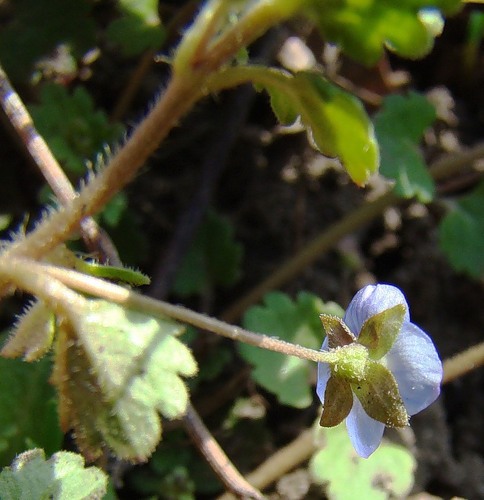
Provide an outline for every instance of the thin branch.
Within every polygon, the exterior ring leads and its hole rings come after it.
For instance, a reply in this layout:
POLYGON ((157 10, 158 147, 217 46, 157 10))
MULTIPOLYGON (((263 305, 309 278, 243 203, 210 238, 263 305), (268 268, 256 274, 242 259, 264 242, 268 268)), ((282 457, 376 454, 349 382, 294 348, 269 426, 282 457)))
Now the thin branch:
POLYGON ((443 364, 444 368, 443 385, 458 378, 479 367, 484 365, 484 341, 482 343, 475 345, 464 351, 452 357, 445 360, 443 364))
POLYGON ((237 496, 246 499, 263 500, 262 494, 244 478, 232 463, 223 450, 210 433, 194 408, 189 404, 186 414, 183 419, 184 424, 187 431, 199 450, 217 475, 226 487, 237 496))
MULTIPOLYGON (((75 198, 76 194, 70 182, 45 141, 35 128, 33 121, 24 104, 13 88, 4 70, 0 64, 0 104, 15 132, 32 159, 43 175, 61 204, 67 205, 75 198)), ((91 217, 81 220, 81 233, 88 249, 105 257, 112 265, 121 265, 117 251, 109 237, 96 223, 91 217)))

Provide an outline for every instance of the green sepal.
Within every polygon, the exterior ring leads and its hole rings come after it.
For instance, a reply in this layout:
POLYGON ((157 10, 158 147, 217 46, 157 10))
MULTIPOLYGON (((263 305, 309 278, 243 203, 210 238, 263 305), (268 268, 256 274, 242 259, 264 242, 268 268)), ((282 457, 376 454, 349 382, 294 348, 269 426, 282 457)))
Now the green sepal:
POLYGON ((358 338, 358 343, 364 346, 368 349, 370 358, 377 360, 383 357, 390 349, 393 345, 401 329, 404 319, 406 309, 403 304, 399 304, 389 309, 383 311, 367 319, 364 323, 358 338))
POLYGON ((334 427, 344 420, 350 412, 353 405, 353 396, 350 384, 342 378, 331 375, 328 381, 325 392, 324 399, 325 403, 323 409, 320 421, 320 425, 324 427, 334 427))
POLYGON ((149 285, 151 281, 149 277, 137 270, 129 268, 106 265, 91 261, 87 261, 77 258, 76 261, 75 268, 80 271, 95 277, 103 278, 136 286, 149 285))
POLYGON ((331 349, 348 345, 356 341, 355 337, 340 317, 325 314, 321 314, 320 319, 322 323, 328 339, 328 347, 331 349))
POLYGON ((398 390, 398 386, 393 375, 388 369, 378 362, 367 359, 367 371, 364 379, 356 383, 351 383, 351 388, 359 400, 367 414, 376 420, 390 427, 403 427, 408 425, 409 417, 407 413, 403 402, 398 390))

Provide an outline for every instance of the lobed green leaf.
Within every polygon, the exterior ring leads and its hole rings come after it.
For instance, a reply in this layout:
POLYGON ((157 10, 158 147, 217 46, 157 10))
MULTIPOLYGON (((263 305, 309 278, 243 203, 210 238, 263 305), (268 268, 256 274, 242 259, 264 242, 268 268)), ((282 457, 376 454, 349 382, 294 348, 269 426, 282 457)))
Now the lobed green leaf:
POLYGON ((161 425, 158 412, 168 418, 175 418, 184 414, 188 401, 187 389, 180 376, 191 376, 197 372, 196 364, 188 348, 175 337, 183 328, 169 319, 155 319, 135 311, 126 310, 120 306, 100 300, 89 300, 84 310, 79 310, 74 324, 64 322, 60 328, 54 381, 59 390, 61 423, 65 430, 73 428, 78 446, 85 455, 91 458, 98 457, 104 445, 109 446, 118 457, 134 461, 144 461, 151 453, 159 441, 161 434, 161 425))
POLYGON ((55 454, 46 461, 44 451, 40 449, 33 449, 19 455, 9 467, 4 468, 0 474, 0 497, 4 500, 45 500, 49 499, 64 500, 82 500, 86 499, 95 500, 103 498, 107 490, 107 477, 103 471, 96 467, 85 468, 83 457, 75 453, 62 451, 55 454))
MULTIPOLYGON (((264 305, 250 308, 245 315, 243 321, 244 327, 254 331, 277 337, 284 340, 311 348, 318 349, 321 344, 321 327, 319 321, 319 314, 326 312, 331 313, 342 312, 339 307, 332 303, 325 304, 317 297, 308 293, 300 293, 295 301, 291 300, 287 295, 279 292, 268 293, 264 298, 264 305)), ((298 408, 308 407, 312 402, 313 398, 310 388, 311 371, 314 370, 314 363, 290 356, 286 356, 248 345, 241 344, 237 346, 242 357, 254 367, 252 374, 255 381, 267 390, 275 394, 281 403, 298 408)))
POLYGON ((323 448, 316 452, 310 460, 309 469, 315 483, 324 486, 325 496, 331 500, 356 498, 364 500, 385 500, 389 498, 406 498, 412 489, 416 467, 416 461, 410 451, 403 447, 384 440, 377 450, 369 458, 364 459, 356 455, 348 436, 345 424, 332 428, 318 428, 317 433, 325 444, 323 448))
POLYGON ((426 128, 432 124, 436 116, 435 107, 423 96, 412 92, 405 96, 390 96, 385 99, 381 110, 376 114, 374 119, 376 134, 380 145, 381 157, 380 172, 386 177, 395 181, 395 192, 400 196, 406 198, 416 197, 421 201, 426 203, 432 200, 435 190, 433 179, 428 171, 419 149, 419 143, 426 128))

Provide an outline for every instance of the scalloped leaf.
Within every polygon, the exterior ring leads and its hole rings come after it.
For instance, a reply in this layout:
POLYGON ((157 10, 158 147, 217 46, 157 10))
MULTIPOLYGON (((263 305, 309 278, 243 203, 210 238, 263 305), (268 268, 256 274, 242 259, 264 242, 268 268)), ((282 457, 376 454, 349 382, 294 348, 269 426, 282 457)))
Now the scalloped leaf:
POLYGON ((482 277, 484 273, 484 182, 481 182, 474 191, 463 197, 451 206, 449 211, 442 220, 439 227, 439 235, 440 245, 453 267, 458 271, 463 271, 476 278, 482 277))
POLYGON ((43 449, 32 449, 19 455, 9 467, 4 468, 0 474, 0 499, 5 500, 37 500, 52 499, 61 500, 102 499, 106 493, 108 480, 106 474, 98 468, 93 466, 85 468, 83 457, 75 453, 62 451, 55 454, 46 461, 43 449))
POLYGON ((17 359, 0 359, 0 467, 8 465, 15 455, 30 447, 42 447, 49 453, 55 452, 61 447, 63 436, 59 425, 55 390, 48 382, 52 367, 51 357, 46 357, 35 363, 26 363, 17 359))
MULTIPOLYGON (((322 331, 319 319, 319 314, 323 313, 343 315, 343 311, 339 306, 333 303, 323 303, 317 296, 305 292, 298 294, 296 301, 291 300, 287 295, 279 292, 268 293, 264 298, 264 305, 250 308, 246 313, 243 320, 244 327, 250 330, 277 337, 284 340, 318 350, 322 342, 322 331)), ((304 408, 310 405, 313 399, 310 383, 311 373, 315 367, 314 363, 290 356, 286 356, 241 343, 238 348, 241 355, 247 362, 254 366, 252 377, 260 385, 277 396, 281 403, 298 408, 304 408)))
POLYGON ((378 449, 367 459, 357 456, 350 442, 344 423, 336 427, 328 429, 317 428, 318 440, 324 442, 325 446, 314 454, 310 462, 309 467, 313 480, 317 484, 325 485, 325 495, 331 500, 336 500, 353 498, 377 500, 385 500, 389 498, 406 498, 410 492, 413 485, 416 466, 416 460, 408 450, 401 446, 383 441, 378 449))
POLYGON ((432 104, 423 96, 411 91, 407 96, 396 95, 385 98, 382 108, 374 117, 375 129, 380 146, 381 156, 380 173, 390 179, 395 180, 396 184, 394 190, 400 196, 406 198, 417 197, 421 202, 426 203, 432 200, 435 192, 435 185, 419 149, 419 144, 426 128, 432 124, 436 117, 436 111, 432 104))
POLYGON ((291 77, 285 72, 267 69, 269 78, 280 81, 278 85, 264 85, 271 97, 271 105, 278 119, 284 124, 290 124, 299 116, 306 127, 319 151, 330 157, 338 157, 354 182, 359 185, 365 185, 371 174, 377 171, 379 164, 379 151, 372 124, 360 101, 355 97, 329 82, 319 74, 311 72, 300 72, 291 77))
POLYGON ((331 42, 338 44, 346 54, 367 65, 373 65, 381 58, 385 47, 401 56, 413 59, 425 56, 432 49, 435 36, 440 33, 435 29, 443 24, 439 10, 449 14, 457 11, 462 5, 460 0, 402 0, 395 2, 384 0, 323 2, 320 0, 309 0, 305 11, 314 20, 325 37, 331 42))
POLYGON ((188 400, 188 392, 180 376, 192 376, 197 372, 197 367, 189 349, 174 336, 183 330, 182 326, 168 319, 158 319, 100 300, 88 300, 83 310, 78 310, 73 325, 65 321, 60 325, 55 368, 53 379, 59 390, 61 424, 64 430, 73 428, 76 441, 83 454, 92 459, 100 455, 103 446, 107 445, 118 457, 136 462, 146 460, 161 438, 161 424, 158 412, 170 419, 179 417, 185 413, 188 400))

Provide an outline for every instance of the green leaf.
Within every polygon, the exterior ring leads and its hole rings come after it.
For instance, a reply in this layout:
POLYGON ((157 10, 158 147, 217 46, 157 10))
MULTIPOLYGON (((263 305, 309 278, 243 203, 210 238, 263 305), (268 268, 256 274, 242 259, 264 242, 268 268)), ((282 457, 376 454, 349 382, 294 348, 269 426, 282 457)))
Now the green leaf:
POLYGON ((384 366, 377 361, 367 360, 367 372, 365 378, 355 383, 351 383, 351 388, 359 400, 368 415, 390 427, 405 427, 408 423, 409 418, 399 392, 397 384, 391 372, 384 366))
POLYGON ((33 364, 17 360, 0 359, 0 466, 9 464, 16 455, 27 448, 37 446, 44 448, 49 453, 55 452, 61 447, 63 436, 59 426, 55 393, 54 389, 48 382, 52 365, 51 360, 47 357, 33 364))
POLYGON ((429 23, 428 12, 422 9, 430 7, 435 7, 449 13, 455 12, 461 5, 460 0, 403 0, 396 2, 385 0, 347 1, 333 1, 309 0, 305 11, 316 23, 325 37, 331 42, 338 44, 346 54, 367 65, 373 65, 381 58, 385 47, 406 58, 419 58, 429 53, 433 46, 434 37, 436 36, 435 21, 429 23))
POLYGON ((435 190, 433 179, 427 169, 419 149, 419 143, 426 128, 432 124, 436 116, 435 107, 423 96, 412 92, 405 96, 390 96, 385 99, 382 109, 377 113, 374 119, 376 134, 380 145, 381 157, 380 173, 388 178, 396 181, 395 192, 400 196, 406 198, 416 197, 421 201, 426 203, 432 200, 435 190))
POLYGON ((276 115, 283 124, 291 123, 299 115, 303 123, 311 134, 313 140, 319 150, 325 155, 339 158, 354 182, 359 185, 364 185, 372 173, 377 171, 379 163, 379 152, 372 124, 359 100, 355 97, 329 82, 317 73, 307 72, 300 72, 291 77, 284 73, 268 69, 268 75, 276 81, 279 80, 278 85, 265 86, 271 97, 271 104, 276 115))
POLYGON ((166 38, 166 32, 160 21, 158 14, 158 0, 119 0, 119 6, 123 16, 113 21, 108 27, 107 32, 108 37, 114 42, 120 45, 125 55, 130 56, 137 55, 148 49, 158 49, 166 38))
POLYGON ((123 128, 118 124, 111 124, 103 111, 95 109, 93 100, 89 94, 83 87, 77 87, 71 96, 65 88, 56 84, 51 83, 43 85, 41 93, 40 103, 29 108, 37 128, 47 142, 58 161, 60 161, 70 173, 83 176, 86 172, 86 164, 88 160, 96 164, 96 155, 103 150, 105 144, 114 142, 120 138, 123 128))
POLYGON ((27 79, 33 69, 33 65, 41 56, 45 56, 61 43, 69 45, 73 50, 75 56, 80 57, 88 50, 95 46, 95 25, 90 15, 92 7, 92 2, 85 0, 50 0, 42 3, 37 0, 16 0, 12 5, 13 15, 0 32, 0 59, 11 79, 27 79))
POLYGON ((76 453, 62 451, 54 454, 49 460, 45 460, 44 450, 38 449, 32 449, 18 456, 10 467, 5 468, 0 474, 0 497, 4 500, 45 500, 49 499, 66 500, 102 499, 107 489, 107 477, 105 473, 96 467, 84 468, 84 459, 76 453))
POLYGON ((389 498, 406 498, 412 489, 416 464, 416 460, 408 450, 401 446, 383 441, 379 448, 367 459, 357 456, 350 442, 345 425, 341 425, 328 429, 319 428, 318 433, 325 444, 324 448, 314 454, 310 462, 309 468, 315 484, 325 485, 325 494, 331 500, 348 500, 357 498, 361 500, 385 500, 389 498))
POLYGON ((191 376, 197 372, 196 364, 188 348, 174 337, 184 328, 168 319, 155 319, 138 312, 124 309, 120 306, 100 300, 88 300, 83 308, 77 308, 73 325, 65 321, 60 328, 54 381, 60 393, 60 408, 61 424, 64 429, 74 428, 77 445, 88 458, 98 457, 104 444, 110 447, 118 457, 133 461, 143 461, 150 455, 161 438, 161 425, 158 412, 168 418, 177 418, 184 414, 188 401, 188 393, 180 375, 191 376))
POLYGON ((371 358, 377 360, 384 356, 390 349, 393 345, 401 329, 403 323, 406 310, 404 305, 398 303, 397 305, 372 316, 366 320, 362 327, 358 338, 358 342, 368 348, 369 353, 371 358))
POLYGON ((482 277, 484 273, 484 183, 482 181, 473 192, 463 197, 453 205, 451 209, 442 220, 439 227, 439 237, 440 245, 453 267, 458 271, 463 271, 476 278, 482 277))
POLYGON ((18 319, 14 327, 8 340, 2 348, 0 354, 6 358, 15 358, 23 356, 25 361, 34 361, 41 358, 51 347, 54 338, 55 330, 55 317, 51 310, 41 301, 36 301, 26 309, 18 319))
MULTIPOLYGON (((302 293, 298 295, 296 301, 292 301, 286 294, 276 292, 265 295, 264 305, 250 308, 246 313, 243 320, 244 327, 250 330, 277 337, 284 340, 318 350, 322 342, 322 333, 318 314, 339 310, 338 306, 330 303, 326 305, 317 297, 308 293, 302 293)), ((252 374, 255 381, 269 391, 275 394, 281 403, 298 408, 303 408, 309 406, 313 399, 310 383, 311 373, 315 368, 314 363, 290 356, 286 356, 241 343, 238 347, 242 357, 254 367, 252 374)))
POLYGON ((225 218, 213 212, 209 212, 195 239, 193 244, 184 259, 177 274, 174 285, 174 291, 181 296, 186 296, 203 293, 206 289, 217 285, 224 286, 230 286, 237 280, 240 274, 240 267, 242 256, 242 246, 234 240, 233 227, 225 218))

